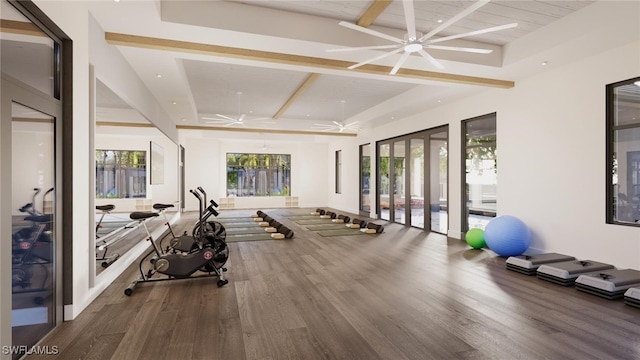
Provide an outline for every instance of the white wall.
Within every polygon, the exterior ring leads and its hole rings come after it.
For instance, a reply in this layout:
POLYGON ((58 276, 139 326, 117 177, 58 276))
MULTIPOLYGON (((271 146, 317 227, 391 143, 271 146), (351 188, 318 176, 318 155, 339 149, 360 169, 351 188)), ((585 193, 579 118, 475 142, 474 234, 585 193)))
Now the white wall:
MULTIPOLYGON (((325 206, 327 202, 326 196, 329 187, 326 181, 327 170, 330 166, 325 156, 327 149, 326 143, 315 142, 312 136, 300 136, 292 141, 291 137, 277 135, 263 136, 255 134, 253 139, 246 139, 252 135, 243 135, 243 140, 233 133, 192 131, 183 130, 180 135, 181 143, 185 148, 186 154, 185 165, 187 169, 185 183, 186 189, 193 189, 201 185, 207 192, 209 198, 215 200, 226 196, 226 177, 225 166, 227 153, 258 153, 291 154, 291 196, 298 196, 300 207, 310 207, 325 206), (261 149, 266 143, 267 149, 261 149)), ((191 211, 197 210, 198 203, 194 196, 186 194, 186 210, 191 211)), ((255 206, 268 205, 258 199, 255 206)))

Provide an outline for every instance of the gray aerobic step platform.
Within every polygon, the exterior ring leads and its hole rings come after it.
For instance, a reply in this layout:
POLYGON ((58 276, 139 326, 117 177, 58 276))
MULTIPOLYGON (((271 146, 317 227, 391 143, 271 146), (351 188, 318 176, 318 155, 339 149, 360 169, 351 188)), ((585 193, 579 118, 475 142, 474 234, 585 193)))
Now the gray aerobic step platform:
POLYGON ((613 265, 598 262, 590 260, 577 260, 548 264, 544 264, 539 267, 537 271, 537 278, 565 286, 570 286, 574 285, 576 278, 580 275, 595 272, 600 272, 604 270, 614 269, 613 265))
POLYGON ((624 301, 626 305, 632 306, 638 308, 640 308, 640 287, 632 287, 627 290, 624 295, 624 301))
POLYGON ((640 271, 629 269, 621 269, 617 270, 605 270, 600 272, 581 275, 575 280, 575 285, 578 290, 612 300, 623 298, 625 291, 630 288, 640 286, 640 271))
POLYGON ((510 256, 506 261, 506 269, 514 271, 527 275, 536 275, 539 266, 546 264, 569 261, 575 260, 575 257, 556 253, 543 253, 545 254, 510 256))

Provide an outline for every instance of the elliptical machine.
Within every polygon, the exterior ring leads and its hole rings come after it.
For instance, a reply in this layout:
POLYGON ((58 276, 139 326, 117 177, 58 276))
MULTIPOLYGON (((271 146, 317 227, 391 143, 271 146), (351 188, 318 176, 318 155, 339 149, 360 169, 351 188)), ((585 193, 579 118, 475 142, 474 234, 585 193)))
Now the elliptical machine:
MULTIPOLYGON (((218 277, 217 286, 221 287, 227 284, 228 280, 224 279, 222 275, 227 269, 223 267, 228 258, 229 249, 225 241, 220 238, 201 230, 199 238, 192 238, 193 244, 188 251, 178 251, 174 248, 170 248, 172 252, 165 252, 156 242, 151 235, 144 221, 149 218, 159 216, 158 212, 134 212, 130 214, 130 219, 141 221, 148 235, 147 241, 150 241, 153 249, 142 258, 139 265, 140 275, 130 283, 124 291, 125 295, 130 296, 138 283, 143 282, 162 281, 214 276, 218 277), (152 278, 157 272, 168 276, 163 278, 152 278), (145 273, 143 266, 148 258, 150 266, 145 273), (205 273, 200 275, 193 275, 198 271, 205 273)), ((189 191, 200 200, 200 218, 204 216, 203 212, 202 199, 198 194, 191 190, 189 191)), ((202 226, 202 220, 199 225, 202 226)))

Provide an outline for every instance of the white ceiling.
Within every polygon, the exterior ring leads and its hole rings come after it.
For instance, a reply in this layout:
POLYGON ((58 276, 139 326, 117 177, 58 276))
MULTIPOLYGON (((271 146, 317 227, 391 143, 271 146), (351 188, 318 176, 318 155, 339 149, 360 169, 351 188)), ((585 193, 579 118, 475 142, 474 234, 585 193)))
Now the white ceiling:
MULTIPOLYGON (((305 130, 317 130, 316 124, 357 121, 364 127, 385 123, 466 95, 484 90, 488 87, 330 68, 279 63, 204 53, 162 50, 118 45, 121 52, 176 125, 221 126, 207 123, 207 118, 223 115, 234 118, 246 113, 246 127, 305 130), (257 117, 272 118, 311 73, 321 74, 291 104, 277 120, 249 121, 257 117)), ((325 59, 342 60, 352 64, 384 53, 376 50, 330 53, 326 49, 388 43, 375 37, 338 26, 339 21, 356 22, 373 1, 329 0, 281 1, 266 0, 250 1, 93 1, 87 6, 105 32, 135 35, 200 44, 215 45, 325 59)), ((514 81, 526 76, 518 58, 509 57, 509 47, 530 34, 543 31, 555 22, 595 2, 590 0, 533 1, 528 0, 495 0, 440 32, 437 36, 447 36, 514 22, 520 24, 516 28, 450 42, 456 44, 494 49, 494 54, 486 55, 429 50, 446 67, 440 71, 419 56, 411 56, 404 66, 409 69, 514 81)), ((472 4, 470 0, 442 1, 415 0, 416 28, 425 34, 472 4)), ((406 31, 402 2, 394 0, 375 20, 369 28, 401 38, 406 31)), ((379 60, 376 65, 393 66, 400 55, 379 60)))

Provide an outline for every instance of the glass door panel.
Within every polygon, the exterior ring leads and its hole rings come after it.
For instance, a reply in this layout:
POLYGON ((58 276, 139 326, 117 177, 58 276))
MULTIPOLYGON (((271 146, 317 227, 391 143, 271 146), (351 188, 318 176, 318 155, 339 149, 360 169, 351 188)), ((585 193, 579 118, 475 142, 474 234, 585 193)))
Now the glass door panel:
POLYGON ((429 204, 430 212, 431 231, 447 234, 448 230, 448 192, 447 188, 448 180, 448 132, 444 131, 435 134, 431 134, 429 138, 430 154, 430 191, 430 199, 429 204))
POLYGON ((473 228, 484 228, 489 221, 496 216, 497 206, 497 174, 496 119, 495 114, 484 117, 463 122, 463 130, 466 135, 465 150, 465 204, 465 218, 463 218, 463 231, 473 228))
POLYGON ((55 178, 55 118, 34 109, 13 102, 11 127, 12 161, 12 243, 12 341, 14 346, 33 346, 55 326, 56 319, 55 294, 55 250, 56 239, 54 226, 55 210, 54 184, 55 178))
POLYGON ((360 211, 364 213, 368 216, 370 212, 370 183, 371 161, 371 144, 366 144, 360 146, 360 191, 360 211))
POLYGON ((406 220, 406 214, 405 209, 406 205, 405 190, 406 183, 405 172, 406 165, 405 140, 394 142, 393 155, 393 193, 392 202, 394 217, 394 222, 405 224, 406 220))
POLYGON ((390 220, 390 173, 390 144, 379 144, 378 172, 379 176, 378 187, 378 193, 379 215, 382 220, 390 220))
POLYGON ((410 140, 410 161, 409 165, 410 173, 410 180, 409 184, 410 188, 410 211, 411 215, 410 224, 415 227, 424 228, 425 222, 425 178, 425 165, 424 138, 415 138, 410 140))

